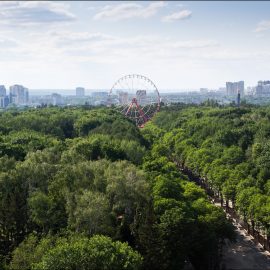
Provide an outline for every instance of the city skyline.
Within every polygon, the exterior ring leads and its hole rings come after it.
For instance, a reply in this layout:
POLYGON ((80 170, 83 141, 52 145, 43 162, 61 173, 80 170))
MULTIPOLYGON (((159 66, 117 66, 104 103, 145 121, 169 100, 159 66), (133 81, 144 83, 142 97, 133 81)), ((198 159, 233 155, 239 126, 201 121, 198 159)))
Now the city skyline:
POLYGON ((270 38, 270 17, 268 13, 270 2, 179 2, 143 2, 139 1, 127 2, 60 2, 54 1, 8 2, 2 1, 0 5, 0 52, 1 84, 8 85, 19 83, 31 89, 73 89, 80 85, 88 89, 109 89, 117 79, 127 74, 139 73, 145 75, 155 82, 159 89, 198 89, 202 87, 213 89, 224 86, 227 81, 244 81, 247 86, 255 86, 259 80, 269 80, 269 70, 270 50, 268 45, 270 38))

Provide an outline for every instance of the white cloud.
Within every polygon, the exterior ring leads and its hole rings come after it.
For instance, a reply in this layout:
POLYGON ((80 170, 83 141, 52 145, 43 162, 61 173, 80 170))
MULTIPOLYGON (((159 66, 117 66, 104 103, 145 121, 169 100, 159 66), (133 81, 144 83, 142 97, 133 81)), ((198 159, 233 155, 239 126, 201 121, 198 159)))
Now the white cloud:
MULTIPOLYGON (((177 38, 163 37, 156 35, 117 36, 98 32, 79 32, 67 30, 63 31, 57 30, 51 31, 30 33, 26 36, 18 37, 17 43, 19 45, 11 47, 0 53, 0 57, 1 61, 9 61, 11 58, 19 61, 33 62, 37 61, 54 62, 62 61, 76 63, 90 62, 95 63, 113 63, 130 61, 135 63, 143 61, 139 59, 148 59, 149 62, 164 61, 178 61, 179 58, 192 56, 192 52, 198 51, 198 55, 206 50, 214 49, 219 46, 218 42, 214 40, 182 40, 177 38)), ((1 35, 0 37, 0 46, 7 44, 7 40, 1 42, 1 35)), ((12 37, 7 37, 10 41, 12 37)))
POLYGON ((10 48, 17 47, 18 45, 18 43, 13 39, 11 39, 3 37, 0 36, 0 48, 10 48))
POLYGON ((270 21, 262 21, 258 23, 256 28, 255 31, 256 32, 262 32, 270 29, 270 21))
POLYGON ((112 6, 111 5, 105 6, 102 10, 93 17, 94 20, 107 19, 112 21, 116 21, 134 18, 148 18, 154 16, 162 7, 166 6, 166 3, 162 2, 155 2, 151 3, 147 6, 144 6, 140 4, 136 3, 125 3, 112 6))
POLYGON ((191 17, 192 16, 192 12, 189 10, 181 10, 183 11, 176 12, 169 15, 163 17, 162 20, 164 22, 171 22, 181 20, 187 19, 191 17))
POLYGON ((187 41, 178 41, 174 43, 173 44, 172 46, 176 48, 185 48, 189 49, 196 48, 202 48, 215 47, 219 46, 219 43, 217 41, 213 40, 189 40, 187 41))
POLYGON ((214 61, 218 62, 223 61, 242 60, 244 61, 249 59, 258 60, 270 57, 270 51, 259 52, 227 49, 220 45, 218 41, 210 39, 197 39, 185 40, 174 37, 162 37, 158 35, 115 36, 99 32, 76 32, 67 30, 63 31, 57 30, 52 31, 41 32, 21 37, 17 40, 9 36, 0 39, 0 47, 4 47, 5 50, 0 51, 0 58, 2 62, 10 62, 12 58, 19 62, 29 63, 40 62, 52 63, 56 64, 60 62, 67 65, 70 63, 79 65, 82 63, 112 64, 123 63, 132 63, 132 66, 140 66, 142 61, 149 63, 160 63, 160 65, 172 64, 184 61, 214 61))
POLYGON ((105 34, 98 32, 93 33, 87 32, 80 32, 60 31, 62 32, 52 31, 54 32, 50 32, 50 37, 55 39, 59 45, 72 46, 78 44, 78 45, 82 45, 86 43, 101 42, 99 41, 113 40, 114 38, 113 36, 105 34))
POLYGON ((75 16, 68 10, 69 6, 65 3, 61 3, 52 1, 27 1, 23 2, 17 1, 4 1, 0 3, 0 25, 20 26, 41 24, 42 23, 46 23, 63 22, 75 20, 75 16))
POLYGON ((88 9, 86 10, 92 10, 90 11, 94 10, 97 10, 99 8, 94 6, 90 6, 86 8, 88 9))
POLYGON ((114 36, 101 33, 95 33, 83 32, 79 33, 67 32, 51 32, 48 38, 43 35, 42 39, 49 40, 53 40, 50 45, 47 45, 46 48, 51 47, 51 51, 55 51, 55 56, 51 53, 52 57, 56 58, 60 56, 62 57, 66 54, 76 62, 85 62, 90 61, 100 63, 112 62, 116 63, 119 61, 137 61, 142 58, 148 59, 150 61, 156 61, 160 59, 164 60, 169 59, 170 61, 180 57, 192 56, 192 51, 199 51, 196 57, 205 50, 209 49, 213 49, 219 46, 218 42, 214 40, 181 40, 173 38, 163 38, 154 35, 146 36, 144 35, 128 37, 114 36))
MULTIPOLYGON (((20 36, 12 36, 12 32, 6 35, 0 34, 0 47, 4 47, 5 49, 0 50, 0 67, 5 67, 3 78, 7 78, 11 81, 14 80, 10 74, 14 74, 14 71, 21 70, 17 67, 23 67, 23 72, 17 80, 22 80, 24 74, 26 82, 25 84, 30 87, 28 80, 33 82, 37 85, 39 85, 37 78, 31 79, 28 74, 35 74, 42 81, 42 85, 48 83, 61 85, 63 81, 70 84, 75 78, 81 83, 81 79, 87 81, 90 75, 94 77, 88 82, 91 86, 95 77, 104 72, 106 84, 111 85, 108 81, 108 77, 116 77, 120 74, 128 72, 137 72, 155 74, 164 72, 165 76, 171 72, 177 77, 179 72, 185 74, 191 74, 190 69, 201 74, 204 67, 231 66, 240 64, 251 60, 256 63, 270 59, 270 51, 267 50, 259 52, 240 49, 234 48, 225 48, 219 44, 219 42, 213 39, 186 39, 175 36, 160 36, 159 34, 139 35, 123 35, 119 36, 100 32, 83 31, 79 32, 61 28, 59 29, 34 32, 20 36), (9 42, 15 42, 16 46, 6 46, 9 42), (60 80, 60 76, 65 76, 68 81, 60 80)), ((104 83, 102 80, 96 85, 103 88, 104 83)))

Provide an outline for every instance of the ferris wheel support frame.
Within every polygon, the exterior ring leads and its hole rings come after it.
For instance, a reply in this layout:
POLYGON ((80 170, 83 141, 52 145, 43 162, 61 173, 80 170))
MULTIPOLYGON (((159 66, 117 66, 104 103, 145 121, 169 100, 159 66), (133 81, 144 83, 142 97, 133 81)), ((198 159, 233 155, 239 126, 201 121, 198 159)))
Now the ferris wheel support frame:
POLYGON ((133 98, 131 104, 130 104, 128 109, 126 113, 125 114, 128 118, 128 114, 134 104, 135 104, 135 105, 137 108, 141 117, 143 118, 144 122, 143 124, 145 124, 148 120, 145 114, 142 110, 138 104, 137 99, 135 98, 133 98))

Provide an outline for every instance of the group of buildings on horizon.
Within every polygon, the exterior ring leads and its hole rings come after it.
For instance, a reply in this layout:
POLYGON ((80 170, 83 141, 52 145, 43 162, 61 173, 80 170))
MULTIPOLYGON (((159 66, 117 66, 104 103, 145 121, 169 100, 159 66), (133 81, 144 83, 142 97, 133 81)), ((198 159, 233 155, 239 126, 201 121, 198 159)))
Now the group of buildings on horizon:
MULTIPOLYGON (((8 93, 6 88, 4 85, 0 85, 0 108, 5 108, 11 105, 20 106, 25 106, 29 105, 30 101, 29 96, 29 89, 21 85, 16 84, 9 87, 9 93, 8 93)), ((64 103, 61 95, 57 93, 54 93, 47 97, 47 100, 48 104, 55 105, 63 105, 64 103)), ((76 96, 79 97, 84 97, 85 95, 85 89, 82 87, 77 87, 76 90, 76 96)))
MULTIPOLYGON (((84 105, 86 104, 94 106, 102 105, 106 105, 107 98, 108 94, 108 91, 101 90, 99 91, 93 91, 88 95, 85 94, 86 90, 82 87, 77 87, 75 90, 75 95, 69 94, 64 94, 62 95, 58 93, 46 94, 47 95, 41 94, 35 94, 31 95, 30 102, 31 102, 31 106, 37 107, 38 106, 46 106, 51 105, 55 106, 76 105, 84 105)), ((61 91, 60 89, 59 92, 61 91)), ((64 91, 63 89, 62 92, 64 91)))
POLYGON ((268 96, 269 98, 270 94, 270 81, 268 80, 265 81, 259 80, 257 86, 253 87, 248 87, 245 91, 244 82, 245 81, 233 82, 226 82, 226 92, 228 96, 237 95, 237 94, 246 95, 261 96, 259 97, 268 96))
POLYGON ((15 85, 9 87, 9 95, 4 85, 0 85, 0 106, 1 108, 5 108, 10 104, 21 105, 30 103, 29 102, 29 92, 28 88, 24 87, 25 86, 15 84, 15 85))
MULTIPOLYGON (((21 85, 16 84, 9 87, 9 93, 4 85, 0 85, 0 108, 4 108, 12 106, 16 106, 20 107, 27 106, 35 107, 40 106, 55 105, 53 106, 62 105, 78 105, 87 104, 95 106, 98 105, 106 105, 107 95, 108 97, 108 91, 93 91, 90 96, 85 94, 85 88, 81 87, 77 87, 75 90, 75 95, 63 96, 58 93, 53 93, 49 95, 33 95, 29 98, 29 89, 21 85)), ((164 94, 162 92, 161 96, 162 100, 169 103, 174 102, 193 102, 197 103, 204 100, 206 98, 212 98, 221 100, 221 103, 225 103, 236 98, 238 103, 240 102, 240 95, 245 98, 256 99, 264 97, 270 97, 270 80, 261 81, 261 79, 255 87, 247 87, 246 89, 244 81, 232 82, 226 82, 226 87, 222 87, 217 90, 210 90, 207 88, 200 88, 199 92, 194 91, 192 92, 164 94)), ((126 98, 125 96, 121 96, 122 100, 126 98)))

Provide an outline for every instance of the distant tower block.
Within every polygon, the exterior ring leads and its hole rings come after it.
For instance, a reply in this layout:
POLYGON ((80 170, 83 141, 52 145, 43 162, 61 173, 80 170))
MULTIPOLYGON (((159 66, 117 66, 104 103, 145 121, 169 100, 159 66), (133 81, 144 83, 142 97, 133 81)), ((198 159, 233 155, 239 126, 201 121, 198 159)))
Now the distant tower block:
POLYGON ((81 97, 83 97, 85 94, 85 89, 82 87, 77 87, 76 90, 76 96, 81 97))
POLYGON ((146 96, 146 90, 137 90, 136 95, 137 100, 139 103, 144 105, 145 104, 146 96))
POLYGON ((237 100, 237 107, 240 107, 240 91, 238 89, 237 100))
POLYGON ((128 92, 119 92, 119 98, 120 104, 126 104, 128 101, 128 92))

